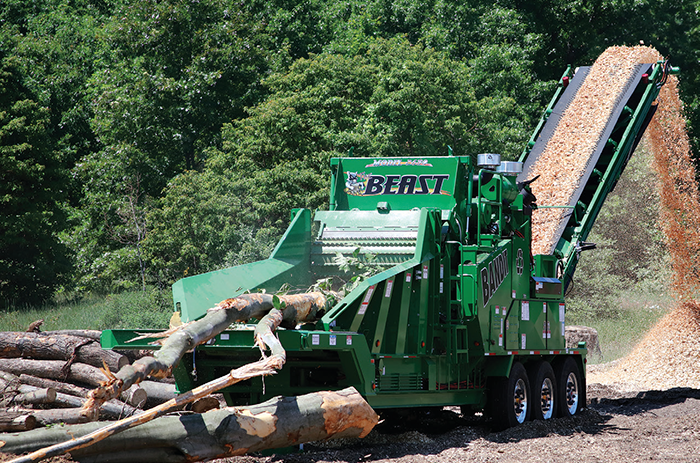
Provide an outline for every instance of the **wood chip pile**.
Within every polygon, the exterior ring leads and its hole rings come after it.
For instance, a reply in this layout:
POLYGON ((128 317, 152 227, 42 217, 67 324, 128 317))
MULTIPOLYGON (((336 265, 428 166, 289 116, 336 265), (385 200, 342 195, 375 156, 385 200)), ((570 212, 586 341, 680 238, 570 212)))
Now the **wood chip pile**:
POLYGON ((633 390, 664 390, 676 387, 700 388, 700 301, 700 205, 694 165, 691 161, 691 153, 675 76, 671 76, 660 92, 658 110, 645 135, 653 153, 660 199, 660 226, 664 232, 673 265, 674 288, 679 300, 678 305, 647 333, 631 354, 599 372, 591 372, 588 378, 589 383, 614 384, 620 387, 633 390))
MULTIPOLYGON (((536 197, 539 206, 566 206, 576 190, 614 109, 616 101, 621 95, 634 67, 641 63, 653 63, 660 59, 659 53, 649 47, 610 47, 596 60, 574 98, 564 113, 555 131, 535 164, 530 177, 540 175, 539 179, 532 184, 532 190, 536 197)), ((534 210, 532 232, 532 254, 551 254, 557 244, 555 235, 560 223, 570 213, 570 209, 556 208, 534 210)))

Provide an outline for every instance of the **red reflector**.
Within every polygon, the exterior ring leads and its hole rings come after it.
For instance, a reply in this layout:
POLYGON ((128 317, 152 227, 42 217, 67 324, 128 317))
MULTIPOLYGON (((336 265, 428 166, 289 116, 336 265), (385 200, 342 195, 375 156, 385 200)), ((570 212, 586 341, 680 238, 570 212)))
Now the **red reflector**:
POLYGON ((371 359, 371 363, 374 364, 375 362, 375 360, 373 359, 371 359))
POLYGON ((567 87, 569 83, 569 78, 570 77, 566 76, 562 78, 562 81, 563 87, 567 87))
POLYGON ((649 77, 647 73, 646 73, 642 75, 642 80, 643 84, 648 84, 649 80, 648 77, 649 77))
POLYGON ((380 343, 380 342, 378 339, 376 342, 376 347, 379 347, 380 343))
POLYGON ((421 347, 425 347, 425 343, 424 340, 421 344, 421 347))
POLYGON ((575 351, 572 353, 576 354, 579 354, 579 351, 575 351))
POLYGON ((534 354, 539 355, 540 353, 540 351, 534 351, 534 354))
POLYGON ((512 355, 518 355, 518 351, 514 351, 513 350, 512 355))

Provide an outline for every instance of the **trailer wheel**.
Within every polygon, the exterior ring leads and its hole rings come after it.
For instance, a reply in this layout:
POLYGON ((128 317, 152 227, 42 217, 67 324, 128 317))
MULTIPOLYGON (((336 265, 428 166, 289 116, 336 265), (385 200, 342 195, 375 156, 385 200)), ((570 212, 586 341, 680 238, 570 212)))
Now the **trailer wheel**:
POLYGON ((532 405, 532 418, 535 420, 545 420, 553 418, 557 413, 556 407, 559 397, 556 392, 556 384, 554 371, 549 363, 545 361, 540 361, 528 368, 528 375, 530 380, 532 393, 531 399, 532 405))
POLYGON ((530 395, 530 385, 526 371, 521 363, 517 362, 511 367, 511 372, 508 378, 495 380, 491 384, 489 398, 489 414, 493 422, 493 427, 498 430, 515 426, 524 422, 530 418, 530 409, 528 399, 530 395))
POLYGON ((556 372, 557 386, 557 395, 560 399, 558 409, 558 415, 562 417, 570 417, 575 415, 583 408, 585 399, 585 385, 577 365, 573 358, 567 357, 563 362, 559 364, 556 372))

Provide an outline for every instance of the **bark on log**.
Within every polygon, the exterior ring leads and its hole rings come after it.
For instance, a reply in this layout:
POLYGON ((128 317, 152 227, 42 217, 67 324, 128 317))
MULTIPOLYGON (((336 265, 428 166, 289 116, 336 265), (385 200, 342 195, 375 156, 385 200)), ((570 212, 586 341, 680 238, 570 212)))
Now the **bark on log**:
POLYGON ((38 389, 30 391, 22 392, 13 398, 12 402, 17 405, 24 404, 49 404, 55 402, 57 398, 57 392, 51 388, 45 388, 43 389, 38 389))
POLYGON ((25 431, 35 429, 38 420, 33 416, 32 411, 14 411, 0 410, 0 431, 5 432, 25 431))
POLYGON ((49 336, 60 335, 74 336, 79 337, 92 339, 100 342, 101 335, 101 331, 97 330, 55 330, 53 331, 45 331, 40 333, 40 334, 49 336))
POLYGON ((84 398, 88 397, 90 389, 67 383, 25 374, 21 374, 18 378, 19 382, 39 388, 53 388, 58 392, 84 398))
POLYGON ((31 413, 36 419, 37 426, 45 426, 53 424, 75 424, 86 423, 89 421, 80 408, 59 408, 57 409, 43 409, 19 410, 25 413, 31 413))
MULTIPOLYGON (((138 409, 116 399, 113 399, 102 404, 100 411, 100 416, 105 419, 119 419, 130 416, 140 412, 138 409)), ((69 408, 82 408, 89 399, 82 398, 62 393, 58 393, 54 403, 58 406, 69 408)))
POLYGON ((89 338, 70 336, 64 334, 48 335, 41 333, 0 332, 0 358, 26 358, 46 360, 71 360, 101 368, 105 364, 113 371, 117 371, 130 362, 125 356, 109 350, 102 349, 98 342, 89 338))
MULTIPOLYGON (((118 396, 121 392, 151 376, 156 378, 169 376, 184 354, 193 348, 208 341, 236 322, 245 322, 252 318, 261 319, 274 308, 274 296, 266 294, 249 294, 222 301, 213 308, 201 319, 165 332, 167 338, 163 341, 161 349, 151 357, 144 357, 122 368, 109 383, 94 390, 91 394, 94 403, 89 406, 94 410, 104 401, 118 396)), ((316 319, 317 315, 327 309, 328 301, 323 293, 307 293, 305 294, 278 296, 284 307, 280 321, 285 326, 293 327, 300 323, 316 319)))
MULTIPOLYGON (((105 419, 119 419, 126 416, 131 416, 138 412, 139 410, 123 402, 114 399, 104 403, 100 411, 100 415, 105 419)), ((81 409, 89 399, 83 397, 78 397, 71 395, 58 392, 50 388, 52 398, 51 402, 58 407, 81 409)), ((0 388, 10 389, 11 388, 22 394, 29 394, 43 390, 34 386, 19 383, 19 377, 2 372, 0 375, 0 388), (7 381, 12 379, 12 383, 7 381)), ((22 396, 16 396, 12 398, 13 402, 22 403, 17 400, 22 396)), ((70 422, 86 422, 87 418, 76 421, 74 420, 70 422)), ((85 418, 90 416, 84 412, 85 418)))
MULTIPOLYGON (((98 461, 108 454, 110 462, 148 461, 152 463, 198 461, 235 456, 267 449, 285 447, 306 442, 336 438, 365 437, 377 423, 377 415, 356 390, 349 388, 341 391, 314 393, 292 398, 279 397, 246 409, 228 408, 195 415, 161 417, 140 427, 110 437, 89 447, 71 450, 71 455, 83 462, 98 461)), ((0 435, 2 451, 16 454, 33 451, 43 446, 81 438, 100 429, 105 424, 97 422, 74 426, 0 435)), ((11 462, 33 461, 21 457, 11 462)))
POLYGON ((177 396, 175 384, 164 383, 146 380, 139 383, 139 386, 146 392, 147 396, 146 408, 151 408, 175 398, 177 396))
MULTIPOLYGON (((40 388, 50 388, 54 389, 58 392, 78 397, 89 398, 90 389, 68 383, 24 374, 18 376, 18 381, 24 384, 40 388)), ((149 401, 147 391, 139 386, 131 386, 133 387, 121 394, 120 399, 124 402, 136 408, 144 408, 149 401)), ((172 392, 169 396, 157 403, 164 402, 175 396, 175 385, 164 385, 171 388, 172 392)))
POLYGON ((44 378, 66 381, 85 383, 98 388, 103 383, 109 379, 101 369, 88 365, 80 363, 74 363, 70 366, 67 377, 63 370, 66 362, 58 360, 5 359, 0 358, 0 370, 9 372, 16 375, 27 374, 44 378))
POLYGON ((0 395, 3 399, 4 404, 22 405, 23 404, 42 404, 51 403, 56 400, 57 393, 55 389, 50 387, 39 388, 21 383, 18 377, 9 373, 0 371, 0 395))
MULTIPOLYGON (((157 407, 148 410, 139 415, 133 416, 110 424, 80 438, 73 439, 69 442, 56 444, 36 451, 29 455, 11 461, 15 463, 27 463, 62 454, 91 446, 108 437, 148 422, 174 409, 236 383, 255 377, 273 374, 276 370, 271 365, 277 362, 263 359, 259 361, 245 365, 230 372, 226 375, 180 395, 173 399, 157 407)), ((93 411, 92 407, 84 407, 82 411, 85 416, 85 409, 93 411)), ((0 439, 0 448, 5 444, 0 439)))

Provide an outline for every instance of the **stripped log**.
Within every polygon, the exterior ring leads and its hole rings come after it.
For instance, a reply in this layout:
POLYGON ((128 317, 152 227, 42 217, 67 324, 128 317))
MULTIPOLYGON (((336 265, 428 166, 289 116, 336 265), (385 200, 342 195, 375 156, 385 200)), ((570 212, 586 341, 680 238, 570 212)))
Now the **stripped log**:
POLYGON ((37 418, 32 414, 33 410, 27 411, 16 411, 0 410, 0 431, 5 432, 25 431, 35 429, 37 422, 37 418))
POLYGON ((27 374, 39 377, 63 381, 68 381, 84 383, 92 386, 97 387, 108 379, 103 370, 92 366, 80 363, 74 363, 65 371, 66 361, 57 360, 6 359, 5 359, 0 358, 0 370, 9 372, 16 375, 27 374))
MULTIPOLYGON (((91 392, 92 403, 86 405, 86 409, 96 417, 100 404, 107 400, 118 397, 120 393, 150 376, 160 378, 169 376, 184 354, 195 347, 208 341, 228 328, 232 323, 248 321, 252 318, 261 319, 274 308, 275 296, 264 294, 247 294, 220 302, 201 319, 164 332, 161 336, 167 336, 160 349, 153 356, 143 357, 132 364, 124 367, 107 383, 91 392)), ((300 323, 314 320, 327 309, 328 301, 323 293, 308 293, 304 294, 279 296, 280 303, 284 306, 279 322, 282 326, 293 327, 300 323)), ((274 366, 277 370, 285 362, 283 358, 274 366)), ((146 337, 158 337, 158 335, 147 335, 146 337)))
MULTIPOLYGON (((110 463, 148 461, 153 463, 166 462, 200 461, 233 456, 308 442, 340 438, 365 437, 376 424, 378 417, 374 411, 353 387, 339 391, 314 393, 290 398, 277 397, 261 404, 253 405, 243 410, 231 407, 198 415, 173 416, 161 417, 136 429, 129 430, 88 447, 71 450, 71 455, 83 462, 98 461, 108 455, 110 463)), ((17 434, 0 435, 2 451, 16 454, 35 451, 46 444, 74 440, 81 441, 88 435, 99 431, 104 423, 98 423, 38 430, 17 434)), ((34 461, 21 457, 12 462, 34 461)))
POLYGON ((102 349, 99 343, 93 339, 62 334, 50 335, 31 332, 0 332, 0 358, 26 358, 48 360, 56 360, 73 361, 90 365, 100 368, 105 364, 113 371, 117 371, 130 362, 124 355, 108 350, 102 349))

